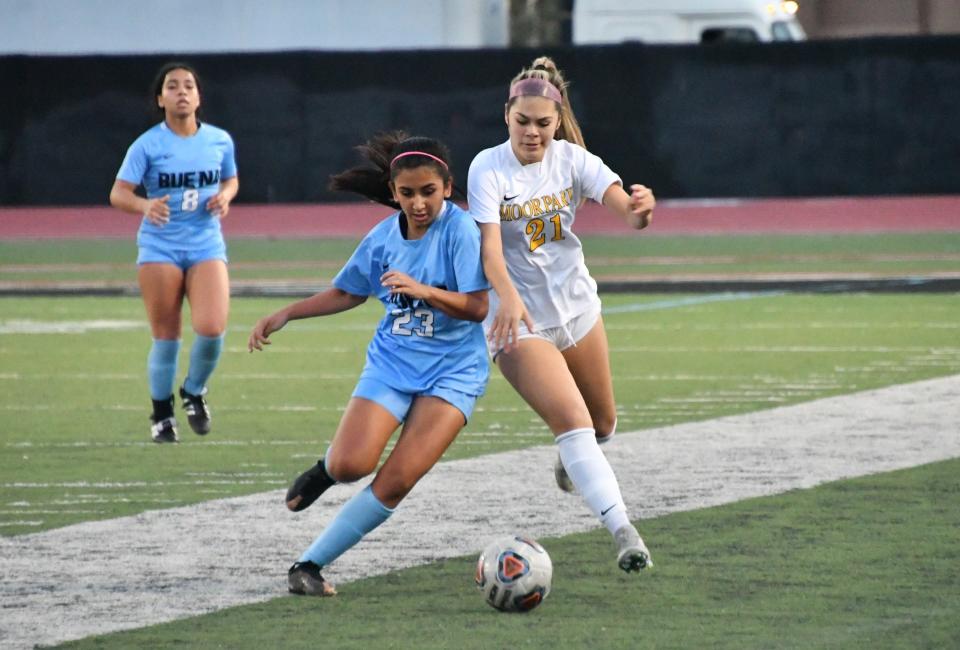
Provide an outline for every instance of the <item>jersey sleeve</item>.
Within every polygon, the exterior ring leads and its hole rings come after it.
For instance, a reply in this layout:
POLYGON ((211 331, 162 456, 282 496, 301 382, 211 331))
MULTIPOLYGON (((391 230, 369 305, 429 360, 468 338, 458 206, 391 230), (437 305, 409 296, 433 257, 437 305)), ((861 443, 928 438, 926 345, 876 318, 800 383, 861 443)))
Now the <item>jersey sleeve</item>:
POLYGON ((482 223, 500 223, 500 195, 495 171, 489 163, 490 156, 488 152, 481 152, 472 162, 468 172, 468 197, 469 211, 475 221, 482 223))
POLYGON ((622 179, 604 163, 601 158, 578 146, 573 146, 573 161, 581 186, 581 196, 602 203, 603 195, 610 186, 615 183, 622 184, 622 179))
POLYGON ((146 151, 144 139, 139 137, 129 148, 117 174, 117 179, 137 185, 141 184, 142 180, 146 174, 149 166, 149 159, 146 151))
POLYGON ((360 243, 344 266, 334 278, 332 284, 336 288, 354 295, 366 297, 375 294, 374 289, 371 285, 370 277, 372 262, 372 245, 370 235, 368 235, 360 243))
POLYGON ((469 214, 465 213, 463 218, 456 220, 455 227, 450 230, 451 241, 447 243, 451 246, 451 258, 459 292, 466 293, 482 290, 488 290, 490 286, 483 271, 480 249, 481 242, 479 228, 469 214))
POLYGON ((223 159, 221 165, 221 179, 228 179, 238 176, 238 171, 235 158, 235 145, 233 139, 228 133, 224 132, 225 138, 225 147, 223 159))

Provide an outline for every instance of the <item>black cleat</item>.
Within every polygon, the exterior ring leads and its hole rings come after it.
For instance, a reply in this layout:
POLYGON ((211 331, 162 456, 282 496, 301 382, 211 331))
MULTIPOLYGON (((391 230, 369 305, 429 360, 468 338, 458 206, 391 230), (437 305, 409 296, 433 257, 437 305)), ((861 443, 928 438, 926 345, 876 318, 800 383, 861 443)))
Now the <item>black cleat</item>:
POLYGON ((151 427, 151 436, 154 442, 159 443, 179 443, 176 419, 172 417, 169 417, 154 423, 151 427))
POLYGON ((312 467, 303 473, 296 479, 288 490, 285 500, 287 508, 292 511, 298 512, 307 508, 329 488, 336 483, 327 473, 322 459, 312 467))
POLYGON ((289 592, 294 594, 325 597, 333 596, 337 593, 334 587, 324 579, 320 572, 322 567, 311 561, 293 563, 288 572, 288 586, 289 592))
POLYGON ((199 395, 189 394, 182 386, 178 391, 183 402, 183 406, 188 418, 188 422, 192 430, 199 435, 205 435, 211 431, 211 417, 209 409, 204 399, 206 393, 206 389, 199 395))

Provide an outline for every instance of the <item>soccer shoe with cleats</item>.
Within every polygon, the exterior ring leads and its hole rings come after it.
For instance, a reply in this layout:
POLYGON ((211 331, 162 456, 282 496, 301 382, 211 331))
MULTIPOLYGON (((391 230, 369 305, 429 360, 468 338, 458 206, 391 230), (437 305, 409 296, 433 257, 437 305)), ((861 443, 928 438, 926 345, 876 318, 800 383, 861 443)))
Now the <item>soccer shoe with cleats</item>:
POLYGON ((576 488, 573 482, 570 478, 565 468, 559 455, 557 455, 554 466, 555 479, 558 486, 562 491, 569 493, 574 493, 576 488))
POLYGON ((614 537, 618 552, 617 559, 618 566, 625 572, 637 571, 654 566, 648 550, 635 527, 631 525, 624 525, 614 533, 614 537))
POLYGON ((198 395, 190 394, 181 386, 179 393, 183 403, 183 407, 187 415, 189 425, 194 432, 199 435, 205 435, 211 431, 211 417, 209 408, 206 403, 204 397, 206 393, 206 388, 198 395))
POLYGON ((288 588, 290 593, 302 595, 326 597, 336 595, 336 589, 324 579, 320 572, 321 567, 312 561, 295 562, 288 571, 288 588))
POLYGON ((298 512, 307 508, 330 487, 336 483, 327 473, 322 459, 312 467, 298 476, 288 490, 285 499, 286 506, 290 511, 298 512))
POLYGON ((159 443, 179 443, 179 438, 177 428, 176 418, 170 417, 159 420, 151 426, 151 436, 154 442, 159 443))

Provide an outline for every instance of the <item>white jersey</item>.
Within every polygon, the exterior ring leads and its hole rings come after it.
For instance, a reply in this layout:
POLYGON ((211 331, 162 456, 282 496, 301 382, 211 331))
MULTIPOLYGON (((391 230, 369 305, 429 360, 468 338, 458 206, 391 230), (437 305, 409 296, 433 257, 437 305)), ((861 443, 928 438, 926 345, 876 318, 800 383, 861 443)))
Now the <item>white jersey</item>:
MULTIPOLYGON (((513 152, 509 141, 478 153, 470 166, 468 180, 469 211, 476 221, 482 223, 500 223, 504 255, 509 274, 534 321, 537 330, 561 326, 600 303, 596 283, 585 266, 581 243, 572 230, 576 208, 583 198, 601 202, 606 189, 622 180, 597 157, 580 146, 564 140, 554 140, 548 145, 542 162, 522 165, 513 152)), ((498 306, 495 291, 490 291, 490 307, 485 327, 489 328, 498 306)))

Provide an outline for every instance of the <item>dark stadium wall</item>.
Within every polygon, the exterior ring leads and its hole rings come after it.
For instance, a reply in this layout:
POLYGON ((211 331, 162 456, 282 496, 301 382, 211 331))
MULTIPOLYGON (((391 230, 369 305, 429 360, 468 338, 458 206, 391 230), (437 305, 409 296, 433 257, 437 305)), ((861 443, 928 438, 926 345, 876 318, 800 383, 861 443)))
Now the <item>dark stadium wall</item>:
MULTIPOLYGON (((645 182, 663 198, 960 194, 956 157, 960 142, 960 37, 910 37, 793 43, 655 47, 637 44, 548 50, 572 81, 571 97, 590 147, 628 182, 645 182)), ((358 161, 352 148, 374 132, 399 128, 444 139, 452 150, 458 186, 465 187, 468 164, 478 151, 506 140, 503 110, 508 80, 539 52, 524 50, 449 50, 359 53, 305 52, 166 56, 0 57, 0 84, 6 89, 0 107, 0 205, 62 205, 105 204, 111 183, 130 142, 159 118, 151 112, 147 89, 157 67, 174 57, 194 63, 203 78, 205 119, 230 131, 235 137, 242 189, 238 201, 253 203, 338 201, 352 198, 327 191, 328 175, 358 161)))

